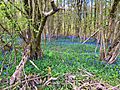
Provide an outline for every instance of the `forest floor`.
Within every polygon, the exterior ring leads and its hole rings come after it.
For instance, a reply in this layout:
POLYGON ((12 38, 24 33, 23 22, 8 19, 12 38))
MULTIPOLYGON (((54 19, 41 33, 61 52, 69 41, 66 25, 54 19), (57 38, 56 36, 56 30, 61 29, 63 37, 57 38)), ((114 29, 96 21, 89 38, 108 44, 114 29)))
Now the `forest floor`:
MULTIPOLYGON (((115 63, 110 65, 103 61, 99 60, 99 44, 97 49, 97 45, 94 39, 89 40, 89 41, 84 44, 81 43, 78 38, 73 39, 67 38, 62 38, 50 41, 50 43, 48 40, 45 47, 44 42, 42 43, 42 47, 44 51, 44 56, 42 59, 33 61, 34 62, 35 65, 34 65, 32 64, 28 61, 26 65, 24 70, 26 75, 32 75, 36 74, 42 76, 51 75, 44 81, 49 81, 50 78, 51 80, 51 82, 46 82, 44 84, 46 83, 47 87, 44 87, 44 90, 73 90, 71 89, 78 90, 97 90, 95 89, 89 89, 95 86, 97 87, 106 88, 108 89, 101 89, 104 90, 120 90, 120 89, 118 89, 120 82, 120 56, 118 57, 116 62, 115 63), (113 88, 118 88, 116 89, 110 89, 114 87, 111 86, 118 86, 113 88), (36 64, 37 68, 34 68, 36 64), (39 68, 39 70, 37 69, 38 68, 39 68), (52 76, 52 80, 51 78, 52 76)), ((7 67, 7 63, 5 64, 4 65, 4 69, 0 77, 0 80, 2 80, 2 78, 10 78, 10 77, 15 70, 15 65, 11 67, 7 67)), ((21 55, 18 55, 17 58, 18 59, 17 63, 18 65, 20 58, 21 60, 21 55)), ((2 61, 4 57, 0 57, 0 61, 2 61)), ((0 66, 1 69, 2 65, 2 63, 0 66)))

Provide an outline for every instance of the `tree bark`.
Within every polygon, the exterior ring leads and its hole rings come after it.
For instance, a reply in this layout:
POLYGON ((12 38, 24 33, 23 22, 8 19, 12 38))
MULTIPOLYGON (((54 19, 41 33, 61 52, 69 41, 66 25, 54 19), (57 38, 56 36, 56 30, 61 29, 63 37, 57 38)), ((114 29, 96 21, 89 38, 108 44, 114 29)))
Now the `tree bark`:
MULTIPOLYGON (((118 26, 118 35, 117 33, 116 37, 112 42, 112 43, 108 49, 106 57, 103 59, 105 60, 110 64, 114 63, 115 62, 117 57, 120 53, 119 54, 120 46, 120 30, 119 32, 120 28, 120 23, 118 20, 119 25, 118 26)), ((113 26, 115 22, 116 15, 115 12, 117 11, 117 7, 120 1, 118 0, 114 0, 111 11, 110 12, 109 23, 108 28, 109 34, 108 32, 108 37, 106 42, 107 44, 107 48, 108 46, 108 42, 110 39, 110 37, 113 37, 111 36, 113 32, 114 34, 115 27, 113 26)))
POLYGON ((33 38, 32 38, 28 36, 33 34, 29 33, 32 31, 30 29, 28 30, 30 32, 28 33, 26 34, 27 42, 25 47, 24 50, 22 57, 22 59, 18 66, 17 66, 16 70, 13 74, 10 79, 10 84, 14 84, 16 81, 20 80, 21 77, 20 77, 25 64, 26 64, 26 63, 29 57, 30 58, 36 58, 36 59, 41 57, 42 53, 41 44, 40 46, 41 42, 41 36, 46 22, 48 17, 54 14, 58 11, 64 8, 60 8, 56 7, 55 2, 54 4, 54 0, 51 1, 52 10, 48 12, 44 12, 42 16, 42 19, 40 25, 38 29, 39 30, 37 35, 33 38))

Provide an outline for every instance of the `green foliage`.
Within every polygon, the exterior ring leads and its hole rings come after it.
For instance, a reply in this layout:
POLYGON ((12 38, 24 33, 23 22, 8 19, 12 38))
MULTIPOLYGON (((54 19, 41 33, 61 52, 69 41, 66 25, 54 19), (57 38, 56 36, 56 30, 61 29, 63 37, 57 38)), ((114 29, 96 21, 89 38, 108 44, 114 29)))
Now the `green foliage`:
MULTIPOLYGON (((79 69, 85 69, 90 72, 96 75, 97 80, 101 79, 113 85, 115 85, 119 84, 120 74, 120 69, 119 64, 117 64, 109 65, 102 61, 99 61, 99 50, 97 49, 96 53, 95 50, 95 45, 83 45, 80 43, 74 44, 70 42, 63 42, 60 38, 57 42, 57 40, 52 42, 47 42, 47 46, 44 50, 44 57, 40 60, 36 60, 34 61, 35 65, 37 65, 40 70, 38 70, 28 61, 27 65, 25 67, 25 73, 28 74, 33 74, 35 73, 40 74, 44 76, 44 75, 48 74, 48 67, 50 67, 52 71, 51 70, 51 75, 55 77, 70 72, 76 73, 79 69), (62 42, 63 44, 60 43, 62 42)), ((95 28, 94 23, 96 25, 99 21, 100 17, 99 15, 100 9, 101 8, 97 7, 97 17, 95 17, 95 12, 92 8, 92 13, 91 11, 87 13, 87 17, 83 19, 83 15, 81 21, 79 21, 79 17, 81 17, 81 16, 77 16, 77 9, 76 7, 73 9, 72 5, 69 3, 73 1, 65 1, 67 8, 69 9, 64 12, 60 11, 59 13, 55 14, 54 15, 54 19, 50 22, 54 22, 53 25, 48 25, 53 27, 54 30, 56 26, 62 26, 60 29, 63 28, 63 23, 65 24, 64 28, 65 32, 67 32, 70 34, 74 34, 76 30, 76 26, 81 28, 81 30, 80 34, 86 34, 86 35, 93 32, 95 28)), ((2 25, 10 32, 12 32, 12 38, 8 35, 6 33, 0 32, 1 35, 6 43, 10 42, 11 43, 9 44, 14 43, 15 47, 19 46, 18 32, 26 30, 28 28, 28 24, 30 24, 32 20, 31 19, 27 19, 25 15, 20 12, 14 5, 24 12, 23 3, 17 3, 17 2, 13 5, 8 2, 7 5, 1 1, 0 6, 0 20, 2 25)), ((21 59, 21 51, 19 48, 19 51, 17 55, 16 54, 17 59, 16 63, 14 63, 15 57, 15 51, 7 52, 7 55, 3 55, 3 52, 0 51, 0 70, 3 66, 3 70, 1 74, 0 79, 1 81, 1 78, 8 78, 8 80, 15 70, 16 67, 19 63, 21 59), (4 64, 2 66, 2 64, 4 60, 4 64)), ((107 7, 103 9, 103 15, 105 18, 102 23, 103 24, 102 26, 106 28, 107 28, 106 23, 109 19, 105 17, 109 15, 108 5, 110 7, 109 2, 107 7)), ((56 87, 50 86, 46 88, 44 89, 46 90, 52 89, 50 90, 52 90, 56 87)), ((63 6, 63 0, 58 0, 58 7, 61 3, 63 6)), ((34 30, 34 29, 31 24, 29 29, 34 30)), ((66 90, 68 89, 69 90, 66 86, 61 87, 66 90)), ((77 42, 76 38, 72 41, 77 42)), ((99 6, 100 2, 97 2, 98 6, 99 6)), ((84 13, 84 9, 80 12, 84 13)), ((26 8, 30 8, 28 7, 26 6, 26 8)), ((69 86, 68 86, 68 87, 72 88, 69 86)), ((52 28, 51 31, 52 33, 52 28)))
MULTIPOLYGON (((27 27, 30 20, 26 19, 26 16, 22 15, 20 14, 22 14, 21 11, 20 11, 17 9, 10 3, 9 2, 6 4, 2 2, 1 1, 0 8, 0 20, 2 25, 4 26, 5 24, 5 28, 6 28, 10 31, 12 31, 14 28, 14 32, 17 32, 21 30, 25 30, 27 27)), ((16 3, 13 5, 21 7, 20 9, 24 11, 22 7, 23 7, 22 4, 24 3, 16 3)))
MULTIPOLYGON (((37 65, 40 70, 37 70, 28 60, 28 62, 25 66, 25 70, 26 74, 33 74, 35 73, 40 74, 44 76, 44 75, 48 74, 48 67, 50 67, 52 71, 51 72, 52 76, 56 77, 57 76, 62 75, 69 72, 75 73, 76 72, 80 69, 82 68, 87 70, 95 75, 97 79, 101 79, 113 85, 117 85, 119 83, 118 79, 120 78, 120 75, 118 71, 120 69, 119 66, 120 65, 112 64, 114 65, 109 65, 102 61, 99 61, 99 59, 94 52, 95 48, 95 46, 91 45, 73 44, 71 45, 67 44, 57 45, 59 44, 58 41, 53 41, 55 42, 48 43, 47 46, 44 51, 44 57, 40 60, 36 60, 34 61, 35 65, 37 65)), ((15 70, 15 66, 20 62, 21 56, 19 53, 17 56, 17 64, 11 67, 9 67, 3 71, 2 76, 3 77, 11 76, 12 74, 15 70), (8 70, 8 75, 3 72, 7 72, 8 70)), ((9 61, 12 62, 14 61, 14 58, 9 59, 9 57, 5 56, 7 57, 6 60, 7 60, 11 60, 9 61)), ((0 57, 1 58, 0 60, 3 60, 3 57, 0 57)), ((12 57, 14 57, 14 54, 12 54, 12 57)), ((6 64, 9 63, 6 61, 5 65, 6 64)), ((50 88, 54 88, 52 87, 47 87, 50 88)), ((99 52, 98 50, 97 52, 99 52)), ((12 53, 14 53, 13 51, 12 53)), ((2 54, 1 52, 0 54, 2 54)), ((0 67, 1 69, 1 65, 0 67)))

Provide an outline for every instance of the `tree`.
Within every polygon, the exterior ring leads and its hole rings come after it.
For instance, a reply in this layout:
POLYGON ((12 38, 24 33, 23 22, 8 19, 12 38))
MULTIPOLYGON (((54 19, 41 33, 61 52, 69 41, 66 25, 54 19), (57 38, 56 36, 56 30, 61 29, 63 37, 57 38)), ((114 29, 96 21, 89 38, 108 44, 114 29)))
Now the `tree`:
POLYGON ((115 22, 116 16, 115 12, 117 11, 117 7, 120 1, 118 0, 114 0, 111 11, 110 12, 109 19, 108 32, 109 30, 108 36, 106 41, 108 49, 108 53, 107 51, 106 56, 104 59, 107 61, 109 61, 107 62, 111 64, 114 63, 117 57, 120 53, 119 54, 120 46, 120 21, 118 20, 119 21, 115 22), (115 37, 113 41, 112 39, 112 42, 110 46, 109 48, 108 46, 108 40, 109 42, 111 37, 114 38, 111 36, 115 34, 115 37), (115 32, 116 30, 115 31, 116 28, 114 26, 116 22, 116 24, 117 30, 117 35, 115 32))
MULTIPOLYGON (((25 48, 24 46, 24 51, 22 56, 22 60, 21 61, 17 67, 16 71, 15 71, 10 80, 10 84, 12 84, 16 81, 14 80, 19 80, 19 78, 23 69, 23 68, 26 63, 28 59, 28 58, 33 59, 33 58, 37 59, 42 57, 41 41, 41 36, 46 22, 48 17, 54 14, 60 10, 64 8, 58 7, 56 6, 54 2, 54 0, 52 0, 50 1, 52 9, 53 10, 48 11, 50 12, 46 12, 43 10, 47 7, 46 6, 43 1, 39 0, 23 0, 24 4, 25 12, 22 12, 22 14, 24 14, 29 21, 28 28, 23 32, 21 32, 22 36, 23 38, 24 36, 25 48), (33 27, 33 30, 30 28, 33 27), (37 30, 37 32, 34 31, 37 30)), ((14 5, 14 3, 9 1, 10 3, 14 5)), ((20 10, 16 5, 15 7, 20 10)))

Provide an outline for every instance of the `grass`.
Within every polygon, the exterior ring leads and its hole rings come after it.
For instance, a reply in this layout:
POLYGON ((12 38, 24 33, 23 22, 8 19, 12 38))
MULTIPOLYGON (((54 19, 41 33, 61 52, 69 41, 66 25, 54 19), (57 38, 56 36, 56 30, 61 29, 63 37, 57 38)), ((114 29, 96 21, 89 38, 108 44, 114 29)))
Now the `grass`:
MULTIPOLYGON (((98 80, 102 80, 114 86, 120 83, 120 63, 119 61, 120 57, 119 57, 117 62, 116 63, 111 65, 107 64, 104 62, 99 60, 99 48, 95 51, 96 48, 95 43, 90 42, 86 44, 82 44, 76 41, 77 42, 71 42, 71 40, 69 39, 58 39, 60 40, 50 41, 52 42, 47 42, 47 47, 43 47, 45 46, 43 44, 42 46, 44 50, 44 56, 43 58, 39 60, 35 60, 34 62, 38 67, 41 70, 38 70, 29 62, 28 61, 25 67, 25 70, 26 74, 31 74, 38 73, 36 74, 46 75, 48 72, 48 67, 50 67, 52 71, 51 70, 52 76, 56 77, 60 75, 62 75, 69 72, 69 73, 73 72, 72 73, 78 72, 77 71, 82 68, 85 69, 91 73, 95 75, 98 80)), ((9 67, 3 71, 1 78, 6 77, 10 77, 15 70, 15 65, 10 68, 11 67, 9 67), (8 71, 8 74, 4 73, 8 71)), ((18 59, 17 64, 18 64, 21 58, 19 57, 22 55, 18 55, 18 59)), ((1 58, 0 56, 0 60, 3 60, 2 56, 1 58)), ((46 90, 48 90, 47 87, 46 90)), ((52 89, 52 86, 51 87, 52 89)))

